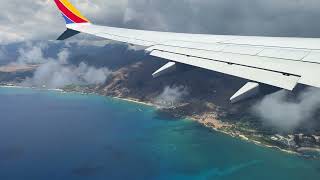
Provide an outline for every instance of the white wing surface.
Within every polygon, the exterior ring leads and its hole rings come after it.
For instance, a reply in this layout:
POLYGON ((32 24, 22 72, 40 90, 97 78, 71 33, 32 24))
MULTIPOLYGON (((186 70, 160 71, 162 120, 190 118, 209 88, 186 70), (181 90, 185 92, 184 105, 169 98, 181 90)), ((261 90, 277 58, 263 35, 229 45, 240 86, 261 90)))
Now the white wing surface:
POLYGON ((193 34, 188 34, 161 32, 145 31, 99 26, 88 23, 84 24, 73 24, 67 25, 67 28, 77 31, 116 41, 145 46, 150 55, 166 59, 177 62, 236 76, 250 80, 286 89, 291 90, 299 83, 316 87, 320 87, 320 69, 320 39, 306 38, 251 37, 239 36, 225 36, 193 34))

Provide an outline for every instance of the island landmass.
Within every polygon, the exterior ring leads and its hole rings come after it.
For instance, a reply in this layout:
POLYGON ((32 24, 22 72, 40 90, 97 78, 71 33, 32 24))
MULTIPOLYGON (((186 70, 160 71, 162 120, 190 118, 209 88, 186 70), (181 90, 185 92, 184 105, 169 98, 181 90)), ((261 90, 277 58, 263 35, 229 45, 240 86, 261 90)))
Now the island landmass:
MULTIPOLYGON (((249 113, 249 108, 257 101, 259 101, 259 97, 236 104, 230 104, 228 99, 245 81, 238 78, 227 76, 209 71, 196 69, 179 73, 178 75, 161 77, 155 80, 151 76, 153 69, 161 66, 159 61, 138 61, 127 65, 123 65, 115 70, 104 84, 94 85, 68 85, 62 88, 63 92, 75 92, 88 94, 92 93, 124 100, 156 107, 159 114, 173 120, 185 118, 196 121, 211 129, 248 141, 252 142, 258 145, 276 148, 283 151, 300 155, 310 158, 320 158, 320 125, 319 120, 315 119, 316 124, 312 130, 302 127, 293 131, 280 133, 274 129, 265 125, 256 117, 249 113), (184 87, 188 87, 189 91, 189 95, 185 98, 177 103, 173 104, 169 102, 159 102, 155 100, 163 90, 164 86, 174 86, 177 82, 184 87), (205 79, 205 83, 202 82, 205 77, 212 77, 205 79)), ((0 66, 0 86, 19 86, 25 78, 32 76, 37 67, 36 65, 18 66, 0 66)))

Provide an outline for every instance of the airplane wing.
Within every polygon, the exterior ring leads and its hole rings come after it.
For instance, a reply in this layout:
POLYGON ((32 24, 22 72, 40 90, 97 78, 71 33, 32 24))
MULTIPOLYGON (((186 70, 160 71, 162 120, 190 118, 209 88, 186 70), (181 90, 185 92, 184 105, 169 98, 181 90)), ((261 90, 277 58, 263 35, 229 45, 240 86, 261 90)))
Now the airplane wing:
POLYGON ((245 36, 209 35, 201 34, 192 34, 149 31, 128 29, 95 25, 91 23, 67 0, 54 0, 61 12, 66 22, 67 30, 58 39, 63 40, 81 32, 111 40, 137 45, 144 46, 146 50, 152 56, 158 57, 172 61, 172 62, 159 69, 156 73, 162 72, 166 70, 176 63, 185 64, 243 78, 252 81, 239 90, 230 100, 236 102, 256 90, 259 83, 277 87, 288 90, 293 90, 299 84, 303 84, 320 88, 320 56, 320 39, 316 38, 267 37, 245 36))

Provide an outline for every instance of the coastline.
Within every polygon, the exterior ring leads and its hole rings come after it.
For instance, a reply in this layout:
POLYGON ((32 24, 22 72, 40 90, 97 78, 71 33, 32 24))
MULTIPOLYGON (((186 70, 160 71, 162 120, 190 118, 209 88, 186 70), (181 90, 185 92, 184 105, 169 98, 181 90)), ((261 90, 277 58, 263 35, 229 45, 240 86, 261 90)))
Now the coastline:
POLYGON ((152 107, 157 107, 157 106, 151 103, 143 102, 136 99, 129 98, 115 97, 109 96, 105 96, 98 94, 96 94, 104 97, 108 97, 124 101, 135 103, 144 105, 152 107))
MULTIPOLYGON (((227 130, 226 127, 231 127, 237 125, 231 125, 227 123, 225 123, 213 117, 207 117, 207 115, 203 116, 199 115, 194 115, 196 116, 187 116, 184 118, 198 123, 199 123, 205 127, 217 132, 224 134, 233 138, 235 138, 248 142, 252 143, 256 145, 268 148, 279 150, 286 153, 298 155, 302 155, 301 154, 295 151, 282 148, 278 146, 274 145, 267 144, 260 141, 255 140, 252 138, 244 134, 239 131, 236 133, 227 130)), ((48 89, 42 88, 28 87, 12 85, 11 84, 9 85, 0 85, 0 88, 9 88, 28 89, 39 90, 48 91, 52 91, 62 93, 75 93, 83 95, 97 95, 103 97, 107 97, 123 101, 140 104, 151 107, 155 108, 159 108, 161 107, 157 105, 150 102, 145 102, 141 101, 138 99, 121 97, 111 96, 107 96, 94 92, 89 93, 76 91, 68 91, 61 89, 48 89)))
MULTIPOLYGON (((256 140, 250 138, 245 135, 240 133, 236 134, 223 129, 224 128, 219 128, 209 125, 204 121, 200 118, 197 118, 192 116, 188 116, 184 118, 198 123, 199 123, 205 127, 217 132, 224 134, 233 138, 236 138, 262 147, 274 149, 279 150, 283 152, 296 155, 300 155, 299 153, 291 150, 284 149, 274 145, 270 145, 256 140)), ((102 95, 98 93, 80 93, 82 94, 93 94, 98 95, 104 97, 108 97, 119 100, 134 103, 140 104, 155 108, 159 108, 161 107, 157 105, 150 102, 144 102, 137 99, 120 97, 112 96, 108 96, 102 95)), ((213 121, 209 121, 214 125, 219 127, 219 124, 223 122, 216 119, 215 120, 216 123, 213 123, 213 121)), ((68 92, 70 91, 65 91, 63 90, 64 93, 70 93, 68 92)), ((70 92, 77 93, 81 92, 71 91, 70 92)), ((230 126, 232 125, 228 125, 226 126, 230 126)))
MULTIPOLYGON (((192 117, 189 117, 191 118, 187 118, 202 124, 204 126, 217 132, 219 132, 232 137, 235 138, 248 142, 252 143, 256 145, 268 148, 276 149, 286 153, 292 154, 299 155, 299 153, 278 147, 278 146, 269 145, 256 140, 250 138, 243 134, 239 133, 236 134, 232 132, 227 132, 229 131, 218 128, 212 126, 207 124, 200 120, 192 117)), ((218 119, 217 121, 219 121, 218 119)))

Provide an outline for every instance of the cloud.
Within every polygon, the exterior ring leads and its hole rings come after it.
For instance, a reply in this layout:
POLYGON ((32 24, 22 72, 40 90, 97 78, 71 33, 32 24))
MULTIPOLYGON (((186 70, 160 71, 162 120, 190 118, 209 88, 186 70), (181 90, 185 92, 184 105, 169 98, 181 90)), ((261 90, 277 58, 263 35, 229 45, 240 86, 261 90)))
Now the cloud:
MULTIPOLYGON (((46 55, 45 56, 45 51, 50 50, 50 46, 53 46, 54 43, 45 42, 43 41, 38 41, 34 42, 28 41, 27 42, 17 46, 18 50, 17 49, 18 55, 17 60, 12 63, 15 64, 40 64, 45 63, 49 61, 54 61, 55 59, 46 55)), ((67 48, 61 48, 60 53, 59 51, 57 55, 57 59, 61 64, 65 64, 69 63, 67 61, 69 57, 69 53, 70 53, 67 48)), ((65 47, 69 47, 66 44, 65 47)))
MULTIPOLYGON (((88 38, 82 39, 77 38, 73 38, 63 41, 64 42, 66 47, 71 48, 72 48, 73 45, 82 46, 101 47, 103 47, 107 44, 111 44, 114 42, 110 42, 112 41, 96 38, 97 39, 91 38, 89 40, 89 37, 88 38)), ((82 35, 84 36, 91 36, 89 35, 82 35)))
POLYGON ((111 75, 112 72, 107 68, 97 68, 89 66, 86 64, 82 62, 78 67, 75 72, 77 72, 80 79, 81 79, 87 84, 100 84, 105 82, 109 75, 111 75))
POLYGON ((32 78, 28 78, 20 84, 26 86, 36 87, 55 88, 62 88, 68 85, 76 84, 79 85, 97 84, 104 83, 109 76, 112 72, 107 68, 97 68, 89 66, 83 62, 78 65, 80 66, 74 66, 70 65, 62 64, 57 61, 51 61, 44 64, 37 68, 32 78))
POLYGON ((3 47, 0 47, 0 62, 4 60, 6 56, 6 55, 5 51, 3 47))
POLYGON ((59 52, 57 56, 58 58, 58 62, 61 64, 66 64, 68 63, 68 59, 70 55, 70 51, 69 53, 68 49, 65 48, 63 49, 59 52))
POLYGON ((303 123, 307 123, 307 121, 314 117, 316 112, 320 107, 320 90, 316 88, 309 88, 298 95, 298 97, 294 100, 288 100, 288 95, 287 91, 283 90, 265 97, 264 99, 253 107, 253 112, 257 115, 262 118, 265 123, 274 127, 282 131, 289 131, 293 130, 297 127, 303 123))
MULTIPOLYGON (((17 0, 2 0, 0 4, 1 9, 0 14, 0 44, 4 44, 29 40, 55 40, 65 29, 65 25, 60 13, 55 5, 53 0, 23 0, 25 1, 17 0)), ((84 14, 90 18, 93 17, 98 22, 103 24, 112 22, 114 20, 121 22, 122 17, 123 11, 120 10, 121 7, 126 7, 121 4, 126 0, 106 1, 99 0, 95 3, 85 0, 73 0, 72 2, 80 9, 85 12, 84 14)))
POLYGON ((0 12, 0 29, 1 33, 0 38, 0 43, 2 44, 7 43, 27 40, 34 39, 46 39, 50 36, 52 36, 57 33, 56 30, 64 30, 63 26, 60 27, 56 25, 60 22, 60 20, 51 16, 56 12, 52 3, 54 1, 44 0, 33 1, 31 0, 26 0, 22 1, 18 0, 6 0, 0 2, 1 11, 0 12))
POLYGON ((26 44, 18 49, 18 53, 19 55, 17 61, 17 63, 22 64, 36 64, 43 63, 49 60, 50 59, 45 58, 43 52, 44 49, 47 48, 47 44, 43 43, 42 42, 38 43, 27 42, 26 44))
POLYGON ((43 51, 47 46, 46 44, 38 43, 29 43, 26 47, 19 50, 20 54, 17 61, 20 64, 39 64, 39 67, 35 71, 33 77, 27 79, 20 84, 23 86, 41 87, 52 88, 62 88, 67 85, 75 84, 79 85, 88 84, 97 84, 104 83, 106 80, 112 73, 108 68, 97 68, 90 66, 83 62, 78 65, 73 65, 68 62, 71 53, 65 48, 60 49, 60 51, 57 55, 57 58, 45 57, 43 51))
MULTIPOLYGON (((237 1, 231 0, 126 0, 109 1, 101 0, 92 1, 84 0, 72 0, 76 7, 80 9, 86 17, 96 24, 135 28, 154 30, 164 30, 182 32, 221 34, 261 35, 276 36, 295 36, 320 37, 320 24, 314 21, 320 17, 320 1, 316 0, 301 0, 297 1, 287 0, 254 0, 256 1, 248 0, 237 1)), ((29 40, 39 40, 54 39, 66 29, 62 18, 54 4, 53 0, 1 0, 0 5, 1 9, 0 14, 0 44, 29 40)))
POLYGON ((182 86, 175 86, 169 87, 171 86, 166 86, 163 91, 159 96, 155 98, 154 102, 158 105, 164 107, 168 107, 175 106, 182 101, 184 97, 186 97, 189 93, 186 87, 182 86))

